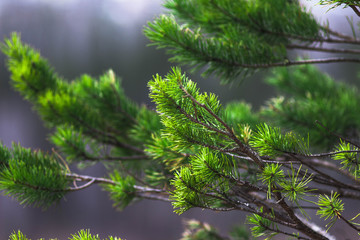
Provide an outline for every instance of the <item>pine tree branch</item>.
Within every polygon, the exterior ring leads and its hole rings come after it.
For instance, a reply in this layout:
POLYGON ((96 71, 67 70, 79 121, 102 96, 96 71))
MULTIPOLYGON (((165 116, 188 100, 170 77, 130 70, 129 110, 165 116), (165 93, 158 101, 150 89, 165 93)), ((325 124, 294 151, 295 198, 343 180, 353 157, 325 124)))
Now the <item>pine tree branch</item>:
POLYGON ((353 224, 345 218, 340 214, 337 216, 342 220, 349 226, 358 232, 360 232, 360 227, 358 227, 353 224))
MULTIPOLYGON (((249 208, 248 204, 241 204, 245 206, 246 207, 240 206, 239 206, 231 201, 229 202, 225 199, 221 197, 217 196, 213 194, 209 194, 202 192, 201 192, 194 188, 190 186, 182 179, 181 178, 182 181, 185 185, 187 187, 191 190, 199 194, 218 199, 228 203, 234 207, 230 208, 233 210, 238 210, 247 212, 257 214, 262 217, 275 222, 291 228, 297 229, 297 225, 293 223, 291 219, 287 219, 284 221, 280 219, 272 217, 265 213, 254 210, 249 208)), ((202 205, 198 205, 191 202, 187 202, 194 207, 211 209, 213 208, 208 206, 202 205)))
POLYGON ((326 26, 323 26, 321 27, 323 31, 328 33, 339 38, 341 38, 347 40, 348 40, 352 41, 357 40, 352 37, 341 33, 333 30, 326 26))
POLYGON ((301 45, 293 44, 288 44, 287 43, 286 48, 291 49, 298 49, 305 50, 322 52, 335 53, 340 53, 345 54, 343 53, 350 54, 360 54, 360 50, 352 49, 345 49, 329 48, 325 48, 316 46, 314 47, 301 45))
MULTIPOLYGON (((214 62, 226 64, 233 67, 238 67, 252 69, 264 69, 276 67, 280 67, 300 65, 311 64, 323 64, 334 63, 347 62, 360 63, 360 58, 344 58, 340 57, 334 58, 314 59, 302 60, 287 60, 287 59, 282 62, 267 63, 251 64, 245 64, 234 61, 231 61, 212 56, 207 55, 203 52, 199 53, 196 49, 185 45, 176 39, 168 37, 168 38, 179 46, 183 48, 184 50, 189 51, 197 55, 201 54, 203 56, 203 60, 207 62, 214 62)), ((360 41, 357 43, 360 44, 360 41)))
POLYGON ((293 239, 297 238, 295 239, 306 240, 311 240, 311 239, 299 236, 296 236, 295 238, 294 234, 289 233, 281 230, 277 228, 271 228, 267 226, 263 225, 260 225, 264 228, 271 232, 275 232, 281 234, 292 237, 293 239))
POLYGON ((250 148, 244 144, 238 139, 233 131, 233 129, 231 128, 217 115, 207 106, 205 104, 201 103, 198 101, 190 94, 187 91, 181 83, 181 79, 178 79, 178 82, 179 86, 186 95, 188 97, 197 105, 203 108, 204 109, 211 115, 220 123, 223 125, 223 126, 227 131, 226 135, 232 139, 240 148, 240 150, 253 159, 256 164, 262 169, 264 166, 261 159, 257 153, 250 148))
POLYGON ((328 161, 324 161, 319 159, 309 159, 305 161, 310 161, 312 165, 323 167, 330 169, 339 173, 349 178, 358 183, 360 182, 360 179, 358 178, 357 178, 348 171, 347 171, 344 169, 343 169, 337 165, 332 163, 328 161))
MULTIPOLYGON (((304 155, 304 156, 309 157, 315 157, 313 158, 320 157, 326 157, 336 155, 342 153, 360 153, 360 150, 344 150, 342 151, 338 151, 325 153, 313 154, 304 155)), ((295 155, 300 155, 296 153, 295 153, 295 155)))
MULTIPOLYGON (((297 229, 313 239, 326 240, 328 240, 328 238, 324 236, 320 233, 316 231, 310 227, 306 225, 303 221, 298 218, 293 210, 285 201, 284 197, 282 197, 281 193, 275 191, 275 195, 278 201, 277 203, 286 211, 289 216, 297 225, 297 229)), ((274 190, 276 191, 276 189, 272 189, 274 190)))
MULTIPOLYGON (((300 40, 308 42, 319 42, 336 43, 355 44, 359 45, 360 41, 341 34, 326 28, 328 32, 332 33, 332 34, 342 38, 344 39, 323 38, 319 37, 320 38, 314 38, 306 37, 299 35, 269 31, 268 29, 264 29, 255 19, 249 16, 248 16, 251 21, 257 26, 257 30, 260 32, 266 33, 272 35, 285 37, 287 38, 300 40)), ((214 0, 211 0, 211 3, 217 8, 224 14, 232 19, 232 20, 241 24, 243 24, 243 22, 241 19, 225 10, 225 9, 216 4, 214 0)), ((255 26, 249 26, 250 28, 255 26)))
MULTIPOLYGON (((114 185, 118 184, 114 181, 109 179, 103 178, 94 177, 69 173, 67 173, 66 176, 77 181, 86 181, 88 182, 79 187, 76 186, 65 189, 65 191, 78 191, 86 188, 94 184, 107 184, 114 185)), ((168 196, 168 192, 164 190, 160 189, 152 188, 135 185, 133 186, 136 191, 134 193, 136 196, 148 199, 159 200, 169 202, 168 196)))
MULTIPOLYGON (((334 63, 347 62, 360 63, 360 59, 356 58, 342 58, 338 57, 340 58, 329 58, 319 59, 299 60, 293 60, 295 61, 290 60, 286 60, 282 62, 271 63, 257 64, 242 64, 234 62, 231 64, 238 67, 249 68, 254 68, 259 69, 264 68, 281 67, 298 65, 311 64, 321 64, 334 63)), ((220 61, 222 60, 217 60, 220 61)))

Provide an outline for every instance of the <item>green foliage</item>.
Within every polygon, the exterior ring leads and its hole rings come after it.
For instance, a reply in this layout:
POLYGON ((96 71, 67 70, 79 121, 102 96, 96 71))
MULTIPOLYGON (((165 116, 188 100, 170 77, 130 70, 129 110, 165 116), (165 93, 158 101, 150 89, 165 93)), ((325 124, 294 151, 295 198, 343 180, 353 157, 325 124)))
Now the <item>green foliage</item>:
POLYGON ((331 134, 322 127, 316 125, 316 120, 331 131, 342 135, 346 135, 354 131, 360 127, 360 116, 358 111, 355 111, 360 103, 360 95, 357 87, 345 83, 337 82, 332 78, 315 67, 310 65, 285 68, 278 68, 273 71, 273 76, 266 81, 284 93, 289 95, 289 97, 282 96, 272 100, 264 114, 271 118, 273 122, 302 134, 309 133, 311 142, 312 143, 322 147, 329 147, 337 141, 337 137, 331 134))
POLYGON ((176 145, 171 141, 167 138, 163 137, 162 136, 158 134, 159 135, 154 135, 152 139, 152 143, 149 143, 149 145, 147 145, 146 152, 154 159, 159 160, 165 164, 167 170, 171 171, 171 172, 178 169, 182 166, 187 164, 189 155, 187 153, 192 152, 188 150, 183 151, 185 152, 177 151, 173 150, 176 145))
POLYGON ((206 189, 207 183, 202 179, 192 173, 191 169, 184 167, 179 171, 175 173, 175 177, 171 184, 177 188, 171 195, 172 204, 174 208, 174 213, 181 214, 193 207, 210 206, 215 203, 216 200, 206 195, 210 191, 206 189))
MULTIPOLYGON (((67 239, 71 240, 101 240, 101 238, 97 235, 92 235, 89 230, 81 230, 76 234, 72 235, 72 237, 67 239)), ((11 234, 9 240, 30 240, 32 239, 28 239, 21 231, 16 232, 18 233, 14 232, 15 233, 11 234)), ((109 236, 108 238, 102 240, 121 240, 120 238, 109 236)), ((42 238, 40 239, 37 240, 46 240, 42 238)), ((52 240, 57 240, 55 239, 49 239, 52 240)))
POLYGON ((257 126, 257 130, 252 136, 250 141, 250 145, 258 150, 258 152, 262 155, 277 156, 285 154, 300 154, 305 155, 309 154, 309 143, 303 138, 296 134, 292 132, 288 132, 282 135, 280 128, 270 126, 265 123, 257 126))
POLYGON ((150 96, 156 104, 157 112, 160 114, 161 120, 165 128, 161 135, 174 143, 174 150, 181 152, 192 151, 195 145, 206 146, 214 146, 223 144, 228 145, 227 141, 223 139, 220 135, 224 128, 221 122, 212 115, 220 114, 221 106, 215 94, 201 93, 194 82, 190 80, 183 74, 179 68, 173 68, 171 72, 163 78, 157 75, 149 82, 150 96))
POLYGON ((278 234, 278 233, 271 231, 278 228, 278 225, 272 221, 257 214, 252 214, 247 217, 247 223, 256 226, 251 227, 251 232, 254 237, 262 237, 269 236, 269 237, 265 239, 269 239, 278 234))
POLYGON ((302 164, 300 166, 297 170, 292 167, 294 166, 291 166, 291 174, 288 170, 288 174, 289 178, 287 181, 279 181, 278 183, 282 189, 281 188, 281 193, 282 191, 284 197, 285 197, 290 201, 296 204, 303 215, 308 216, 306 212, 300 205, 301 201, 306 201, 311 202, 304 197, 311 196, 307 193, 312 190, 309 190, 307 185, 312 181, 312 177, 311 175, 307 176, 307 170, 303 173, 301 173, 302 164), (301 177, 300 173, 304 175, 301 177))
POLYGON ((360 150, 356 147, 353 146, 349 143, 344 142, 346 141, 341 140, 339 144, 335 150, 340 153, 338 153, 332 157, 335 160, 341 161, 342 167, 344 169, 346 169, 353 175, 357 178, 359 177, 360 171, 359 160, 360 162, 359 156, 359 152, 348 152, 351 151, 358 151, 360 150))
POLYGON ((9 240, 28 240, 28 239, 22 232, 18 231, 17 233, 15 232, 11 234, 9 240))
POLYGON ((114 205, 117 209, 121 210, 123 209, 133 201, 135 197, 135 191, 134 186, 135 182, 134 178, 133 178, 129 176, 125 178, 121 176, 120 175, 119 173, 115 171, 114 173, 110 175, 110 177, 114 182, 116 184, 105 184, 104 183, 103 188, 110 193, 110 198, 114 201, 114 205))
POLYGON ((259 114, 254 112, 252 109, 251 105, 245 102, 230 102, 225 106, 224 111, 224 117, 223 115, 224 121, 233 126, 235 126, 238 124, 246 124, 250 126, 250 128, 254 128, 260 123, 260 119, 259 114))
POLYGON ((57 161, 53 156, 47 155, 39 151, 34 151, 22 147, 16 144, 13 144, 11 151, 4 147, 2 147, 2 151, 7 151, 7 155, 9 158, 6 166, 1 169, 0 174, 0 189, 4 195, 8 195, 17 199, 21 204, 28 205, 41 206, 46 208, 55 202, 58 202, 64 195, 67 191, 67 186, 69 181, 64 174, 66 170, 64 166, 57 161))
MULTIPOLYGON (((80 230, 77 234, 73 235, 72 236, 69 240, 101 240, 99 236, 97 235, 92 235, 89 230, 80 230)), ((109 236, 108 238, 102 240, 121 240, 120 238, 114 237, 109 236)))
POLYGON ((23 95, 25 99, 35 102, 40 94, 41 95, 49 89, 53 90, 57 88, 60 78, 53 72, 52 68, 48 65, 47 61, 42 58, 39 53, 30 47, 21 43, 20 36, 14 32, 9 39, 5 39, 5 43, 1 44, 0 50, 10 58, 7 63, 8 67, 11 72, 12 83, 16 90, 17 90, 23 95))
POLYGON ((276 187, 276 183, 280 183, 285 180, 284 179, 285 176, 282 169, 281 170, 281 165, 275 164, 266 164, 261 175, 260 180, 261 180, 266 184, 268 189, 267 194, 267 198, 271 198, 272 189, 276 187))
POLYGON ((289 42, 289 37, 295 35, 312 38, 316 38, 319 34, 319 26, 311 15, 305 12, 297 2, 284 0, 270 1, 266 0, 256 1, 246 1, 214 0, 210 1, 196 0, 187 1, 181 0, 168 0, 164 5, 176 16, 168 15, 161 15, 144 29, 144 33, 158 48, 168 48, 168 52, 174 56, 170 60, 189 65, 196 69, 206 66, 205 76, 214 73, 222 78, 223 82, 228 82, 238 76, 246 76, 254 72, 259 65, 286 61, 287 55, 284 45, 289 42))
POLYGON ((82 132, 75 130, 72 126, 68 127, 64 126, 59 126, 56 130, 52 135, 50 139, 52 143, 54 143, 60 150, 60 151, 66 155, 66 158, 69 162, 73 160, 86 159, 92 158, 92 156, 96 156, 98 151, 98 143, 88 137, 84 136, 82 132), (88 148, 92 149, 91 153, 88 148))
POLYGON ((251 240, 252 238, 250 233, 247 228, 243 225, 239 225, 235 227, 234 227, 230 233, 230 236, 235 240, 251 240))
POLYGON ((331 193, 330 197, 326 195, 319 195, 319 198, 317 204, 319 206, 320 210, 317 211, 317 215, 320 215, 321 218, 325 218, 325 220, 329 219, 330 217, 331 221, 326 225, 330 227, 328 229, 335 223, 338 218, 340 218, 341 214, 344 210, 344 205, 339 197, 340 195, 336 192, 331 192, 331 193))
POLYGON ((189 220, 185 222, 186 226, 185 225, 185 230, 181 239, 182 240, 222 240, 223 238, 213 227, 206 223, 201 222, 196 220, 189 220))

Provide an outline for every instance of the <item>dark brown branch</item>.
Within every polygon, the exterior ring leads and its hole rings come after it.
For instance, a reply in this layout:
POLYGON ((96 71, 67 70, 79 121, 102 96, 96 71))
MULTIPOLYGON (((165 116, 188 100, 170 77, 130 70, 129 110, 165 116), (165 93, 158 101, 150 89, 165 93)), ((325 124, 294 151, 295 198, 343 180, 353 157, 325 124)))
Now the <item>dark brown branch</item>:
POLYGON ((328 161, 324 161, 319 159, 310 159, 304 161, 310 161, 312 165, 323 167, 330 169, 339 173, 350 178, 351 179, 356 182, 360 182, 360 179, 358 178, 357 178, 348 171, 345 170, 341 168, 337 165, 328 161))
POLYGON ((358 8, 354 5, 348 5, 356 14, 359 18, 360 16, 360 12, 358 8))
POLYGON ((299 60, 291 61, 285 60, 287 61, 273 63, 255 64, 243 64, 234 62, 233 65, 238 67, 249 68, 266 68, 279 67, 296 65, 313 64, 321 64, 332 63, 349 62, 360 63, 360 59, 356 58, 342 58, 338 57, 340 58, 329 58, 319 59, 299 60))
MULTIPOLYGON (((300 162, 305 165, 310 169, 317 173, 321 176, 325 178, 329 181, 331 181, 332 186, 333 185, 337 185, 339 188, 352 189, 350 190, 360 191, 360 187, 354 186, 356 185, 351 185, 341 182, 329 175, 317 169, 313 166, 307 162, 296 156, 297 155, 290 154, 290 156, 294 158, 300 162)), ((331 183, 328 183, 328 184, 329 185, 331 183)))
POLYGON ((360 228, 356 226, 349 221, 340 214, 338 215, 340 219, 341 219, 349 226, 358 232, 360 231, 360 228))
POLYGON ((275 192, 275 195, 278 201, 278 204, 286 211, 289 216, 297 225, 296 229, 297 229, 311 238, 311 239, 328 240, 328 238, 327 238, 320 233, 314 230, 310 227, 306 225, 303 221, 298 218, 293 210, 285 201, 284 197, 282 197, 281 193, 277 192, 275 192))

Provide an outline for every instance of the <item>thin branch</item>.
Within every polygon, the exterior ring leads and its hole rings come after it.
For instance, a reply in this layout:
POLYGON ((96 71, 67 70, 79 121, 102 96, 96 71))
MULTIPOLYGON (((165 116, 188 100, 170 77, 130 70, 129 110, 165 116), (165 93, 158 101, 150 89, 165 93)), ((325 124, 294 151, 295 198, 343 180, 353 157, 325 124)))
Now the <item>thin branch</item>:
POLYGON ((324 157, 336 155, 342 153, 360 153, 360 150, 345 150, 341 151, 338 151, 325 153, 313 154, 304 155, 304 156, 309 157, 324 157))
POLYGON ((350 49, 342 49, 330 48, 326 48, 314 46, 315 47, 309 46, 300 45, 294 44, 289 44, 285 46, 287 47, 285 48, 294 49, 298 49, 314 51, 323 52, 336 53, 340 53, 345 54, 343 53, 350 54, 360 54, 360 50, 350 49))
MULTIPOLYGON (((297 229, 313 239, 329 240, 328 239, 328 238, 324 236, 320 233, 308 226, 301 220, 298 217, 295 213, 293 209, 286 203, 284 197, 282 197, 281 193, 277 192, 274 193, 278 201, 277 203, 286 211, 289 216, 297 225, 296 229, 297 229)), ((276 188, 272 190, 277 190, 276 188)))
POLYGON ((262 169, 264 168, 264 165, 259 155, 254 151, 238 139, 233 131, 233 129, 231 128, 216 114, 207 106, 205 104, 201 103, 198 101, 190 94, 187 91, 181 83, 181 79, 178 79, 178 82, 179 86, 188 97, 195 103, 204 109, 211 115, 220 123, 222 124, 227 131, 226 135, 232 139, 240 148, 240 150, 253 159, 256 164, 262 169))
POLYGON ((274 228, 274 229, 264 225, 261 226, 265 228, 269 231, 272 232, 277 232, 277 233, 285 235, 290 236, 294 239, 307 240, 311 240, 311 239, 299 236, 298 238, 295 234, 292 234, 281 230, 277 228, 274 228))
MULTIPOLYGON (((94 177, 90 176, 67 173, 66 176, 73 179, 77 181, 88 181, 87 183, 79 187, 71 187, 66 189, 66 191, 76 191, 84 189, 96 183, 99 184, 109 184, 114 185, 118 184, 114 181, 109 179, 103 178, 94 177)), ((134 194, 139 197, 164 201, 169 202, 168 196, 168 192, 164 190, 160 189, 152 188, 135 185, 133 186, 136 191, 134 194)))
POLYGON ((321 27, 324 32, 330 33, 330 34, 339 38, 342 38, 343 39, 352 41, 355 40, 353 37, 349 36, 333 30, 334 29, 331 29, 326 26, 323 26, 321 27))
MULTIPOLYGON (((338 33, 331 30, 326 30, 339 38, 340 35, 342 39, 338 39, 317 37, 316 38, 310 37, 305 37, 300 35, 296 35, 282 32, 274 32, 267 29, 261 26, 253 17, 249 16, 247 17, 252 21, 255 26, 247 26, 250 27, 256 27, 259 32, 264 33, 271 35, 279 36, 287 38, 300 40, 310 42, 319 42, 336 43, 355 44, 359 45, 360 41, 358 41, 354 39, 344 35, 338 33)), ((228 17, 232 18, 232 20, 240 24, 244 24, 243 20, 237 17, 236 15, 232 14, 217 4, 212 0, 211 3, 221 12, 228 17)))
POLYGON ((246 68, 258 68, 256 69, 263 68, 270 68, 275 67, 290 66, 294 65, 313 64, 323 64, 332 63, 349 62, 360 63, 360 59, 358 58, 342 58, 338 57, 340 58, 330 58, 318 59, 300 60, 296 60, 294 61, 288 60, 281 62, 272 63, 256 64, 243 64, 235 62, 232 63, 234 66, 246 68))
POLYGON ((324 167, 330 169, 339 173, 352 179, 353 181, 360 182, 360 179, 358 178, 357 178, 348 171, 345 170, 341 168, 337 165, 328 161, 324 161, 319 159, 310 159, 305 161, 310 161, 312 165, 324 167))
POLYGON ((356 14, 359 18, 360 16, 360 12, 358 8, 357 9, 356 5, 348 5, 356 14))
MULTIPOLYGON (((300 158, 295 155, 291 154, 289 155, 291 156, 299 161, 303 164, 307 166, 307 167, 311 169, 320 175, 326 178, 327 180, 332 182, 331 185, 335 184, 339 186, 341 188, 351 189, 356 191, 360 191, 360 187, 359 187, 352 185, 347 184, 339 181, 331 176, 317 169, 310 164, 304 161, 300 158)), ((329 182, 328 185, 330 184, 329 182)))
POLYGON ((95 179, 91 179, 91 180, 81 186, 79 186, 79 187, 75 185, 75 187, 70 187, 66 190, 69 191, 78 191, 86 188, 90 186, 94 183, 95 183, 95 179))
POLYGON ((360 231, 360 228, 356 226, 349 221, 340 214, 337 216, 345 222, 345 223, 358 232, 360 231))

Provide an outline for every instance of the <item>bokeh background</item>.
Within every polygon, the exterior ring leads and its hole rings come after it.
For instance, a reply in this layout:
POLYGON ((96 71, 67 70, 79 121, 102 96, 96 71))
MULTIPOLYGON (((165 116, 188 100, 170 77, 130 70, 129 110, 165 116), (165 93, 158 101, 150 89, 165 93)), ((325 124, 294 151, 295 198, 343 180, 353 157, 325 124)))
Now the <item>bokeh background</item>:
MULTIPOLYGON (((128 96, 140 104, 151 104, 148 97, 147 82, 156 72, 164 76, 173 64, 169 63, 163 50, 157 50, 153 47, 145 47, 149 43, 142 33, 143 26, 164 11, 161 0, 60 0, 56 1, 44 0, 0 0, 0 40, 8 37, 12 31, 21 32, 22 40, 39 50, 61 76, 69 80, 74 79, 84 73, 97 76, 112 68, 123 80, 123 85, 128 96)), ((114 210, 106 192, 96 186, 85 190, 67 195, 65 200, 45 211, 35 208, 24 208, 9 197, 0 196, 0 239, 6 239, 15 230, 21 229, 29 238, 36 239, 42 237, 46 239, 51 238, 66 239, 81 229, 91 229, 91 233, 98 233, 103 239, 109 235, 118 236, 129 240, 148 239, 179 239, 183 230, 182 219, 196 218, 213 224, 223 232, 229 230, 233 225, 244 222, 244 215, 238 212, 217 213, 195 209, 180 216, 173 214, 171 204, 148 200, 135 203, 121 212, 114 210)), ((30 104, 22 99, 9 85, 9 74, 5 66, 4 55, 0 53, 0 140, 9 147, 12 142, 20 142, 22 146, 51 151, 52 147, 47 141, 49 130, 45 128, 30 104)), ((197 75, 191 75, 192 79, 198 82, 202 90, 217 93, 223 103, 239 99, 249 101, 257 109, 276 92, 261 81, 268 72, 261 72, 237 86, 221 86, 216 78, 204 79, 197 75)), ((339 9, 324 13, 329 9, 315 5, 316 1, 303 0, 304 6, 313 6, 312 10, 321 23, 329 20, 330 26, 344 33, 352 33, 344 15, 354 16, 350 9, 339 9)), ((360 85, 355 79, 358 65, 352 64, 333 64, 320 67, 336 78, 360 85)), ((79 173, 103 177, 106 173, 100 164, 79 173)), ((340 226, 334 226, 339 235, 346 236, 340 226)), ((308 54, 312 57, 321 57, 325 54, 308 54)))

